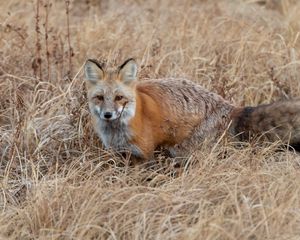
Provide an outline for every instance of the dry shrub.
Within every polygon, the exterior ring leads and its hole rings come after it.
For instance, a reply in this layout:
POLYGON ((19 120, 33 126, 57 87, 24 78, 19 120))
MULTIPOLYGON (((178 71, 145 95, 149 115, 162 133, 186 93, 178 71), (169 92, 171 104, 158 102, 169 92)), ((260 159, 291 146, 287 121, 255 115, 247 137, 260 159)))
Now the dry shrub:
POLYGON ((132 0, 120 1, 61 1, 49 0, 21 1, 13 0, 0 4, 0 53, 2 57, 0 68, 0 169, 1 192, 0 235, 3 239, 298 239, 300 235, 299 155, 285 149, 278 151, 278 143, 269 144, 247 143, 240 145, 224 141, 211 148, 204 144, 184 159, 170 159, 158 154, 152 162, 131 166, 126 159, 103 149, 91 126, 82 76, 82 67, 86 58, 96 58, 113 67, 129 57, 136 57, 140 65, 140 78, 155 78, 167 76, 186 76, 223 96, 238 105, 254 105, 299 96, 299 53, 299 16, 300 6, 297 1, 178 1, 136 1, 132 0))

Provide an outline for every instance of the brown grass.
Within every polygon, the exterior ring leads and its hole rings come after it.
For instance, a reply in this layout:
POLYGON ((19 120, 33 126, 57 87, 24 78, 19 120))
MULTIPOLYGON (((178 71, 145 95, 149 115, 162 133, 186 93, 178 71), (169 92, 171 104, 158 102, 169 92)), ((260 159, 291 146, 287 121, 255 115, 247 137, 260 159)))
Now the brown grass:
POLYGON ((255 105, 287 98, 295 98, 300 95, 300 38, 300 5, 298 1, 281 0, 273 1, 213 1, 181 0, 151 1, 134 0, 118 1, 45 0, 27 1, 1 1, 0 26, 0 198, 0 239, 250 239, 300 239, 300 156, 292 151, 276 151, 276 143, 263 145, 252 143, 239 147, 229 142, 222 142, 211 148, 204 145, 178 165, 178 160, 165 158, 158 153, 154 163, 145 165, 130 166, 128 162, 115 154, 103 150, 91 127, 82 74, 82 66, 86 58, 97 58, 111 65, 119 64, 127 57, 136 57, 140 64, 140 77, 186 76, 216 92, 238 105, 255 105))

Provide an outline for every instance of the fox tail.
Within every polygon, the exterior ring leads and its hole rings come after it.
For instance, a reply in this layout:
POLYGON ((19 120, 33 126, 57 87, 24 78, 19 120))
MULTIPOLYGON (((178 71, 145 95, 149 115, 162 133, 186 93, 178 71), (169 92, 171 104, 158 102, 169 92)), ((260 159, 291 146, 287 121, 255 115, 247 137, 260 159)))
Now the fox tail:
POLYGON ((293 101, 289 101, 277 102, 266 105, 261 105, 254 107, 247 107, 236 109, 232 116, 232 123, 230 127, 230 132, 240 140, 242 141, 246 141, 256 136, 261 136, 262 138, 273 142, 279 140, 291 146, 298 151, 300 150, 300 100, 293 101))

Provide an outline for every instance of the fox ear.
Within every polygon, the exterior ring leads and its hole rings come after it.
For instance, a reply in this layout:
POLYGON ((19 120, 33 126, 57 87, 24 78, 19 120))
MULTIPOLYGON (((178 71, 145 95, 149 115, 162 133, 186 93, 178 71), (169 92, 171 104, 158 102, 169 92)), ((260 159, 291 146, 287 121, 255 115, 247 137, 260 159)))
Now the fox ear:
POLYGON ((88 59, 85 64, 84 69, 85 73, 85 77, 87 81, 95 84, 97 81, 102 80, 103 80, 104 74, 104 72, 102 68, 99 63, 95 60, 91 59, 88 59))
POLYGON ((119 73, 121 80, 122 81, 126 84, 129 84, 136 81, 137 77, 137 65, 134 59, 132 58, 128 59, 119 67, 119 73))

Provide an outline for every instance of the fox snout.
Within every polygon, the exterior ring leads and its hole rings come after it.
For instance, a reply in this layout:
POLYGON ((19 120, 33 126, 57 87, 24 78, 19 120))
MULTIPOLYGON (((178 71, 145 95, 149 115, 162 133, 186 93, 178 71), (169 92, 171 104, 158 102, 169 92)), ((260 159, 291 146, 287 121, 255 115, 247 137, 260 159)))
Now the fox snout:
POLYGON ((115 120, 119 118, 121 113, 118 111, 102 111, 100 115, 100 118, 103 120, 107 121, 111 121, 115 120))
POLYGON ((101 119, 102 120, 108 121, 112 121, 117 119, 120 118, 121 114, 121 111, 108 109, 101 109, 97 107, 96 106, 96 111, 93 111, 96 113, 97 117, 101 119))
POLYGON ((101 113, 100 118, 101 120, 110 121, 112 121, 118 119, 119 117, 116 113, 112 112, 106 112, 102 114, 101 113))
POLYGON ((104 114, 104 118, 108 120, 113 116, 112 112, 105 112, 104 114))

